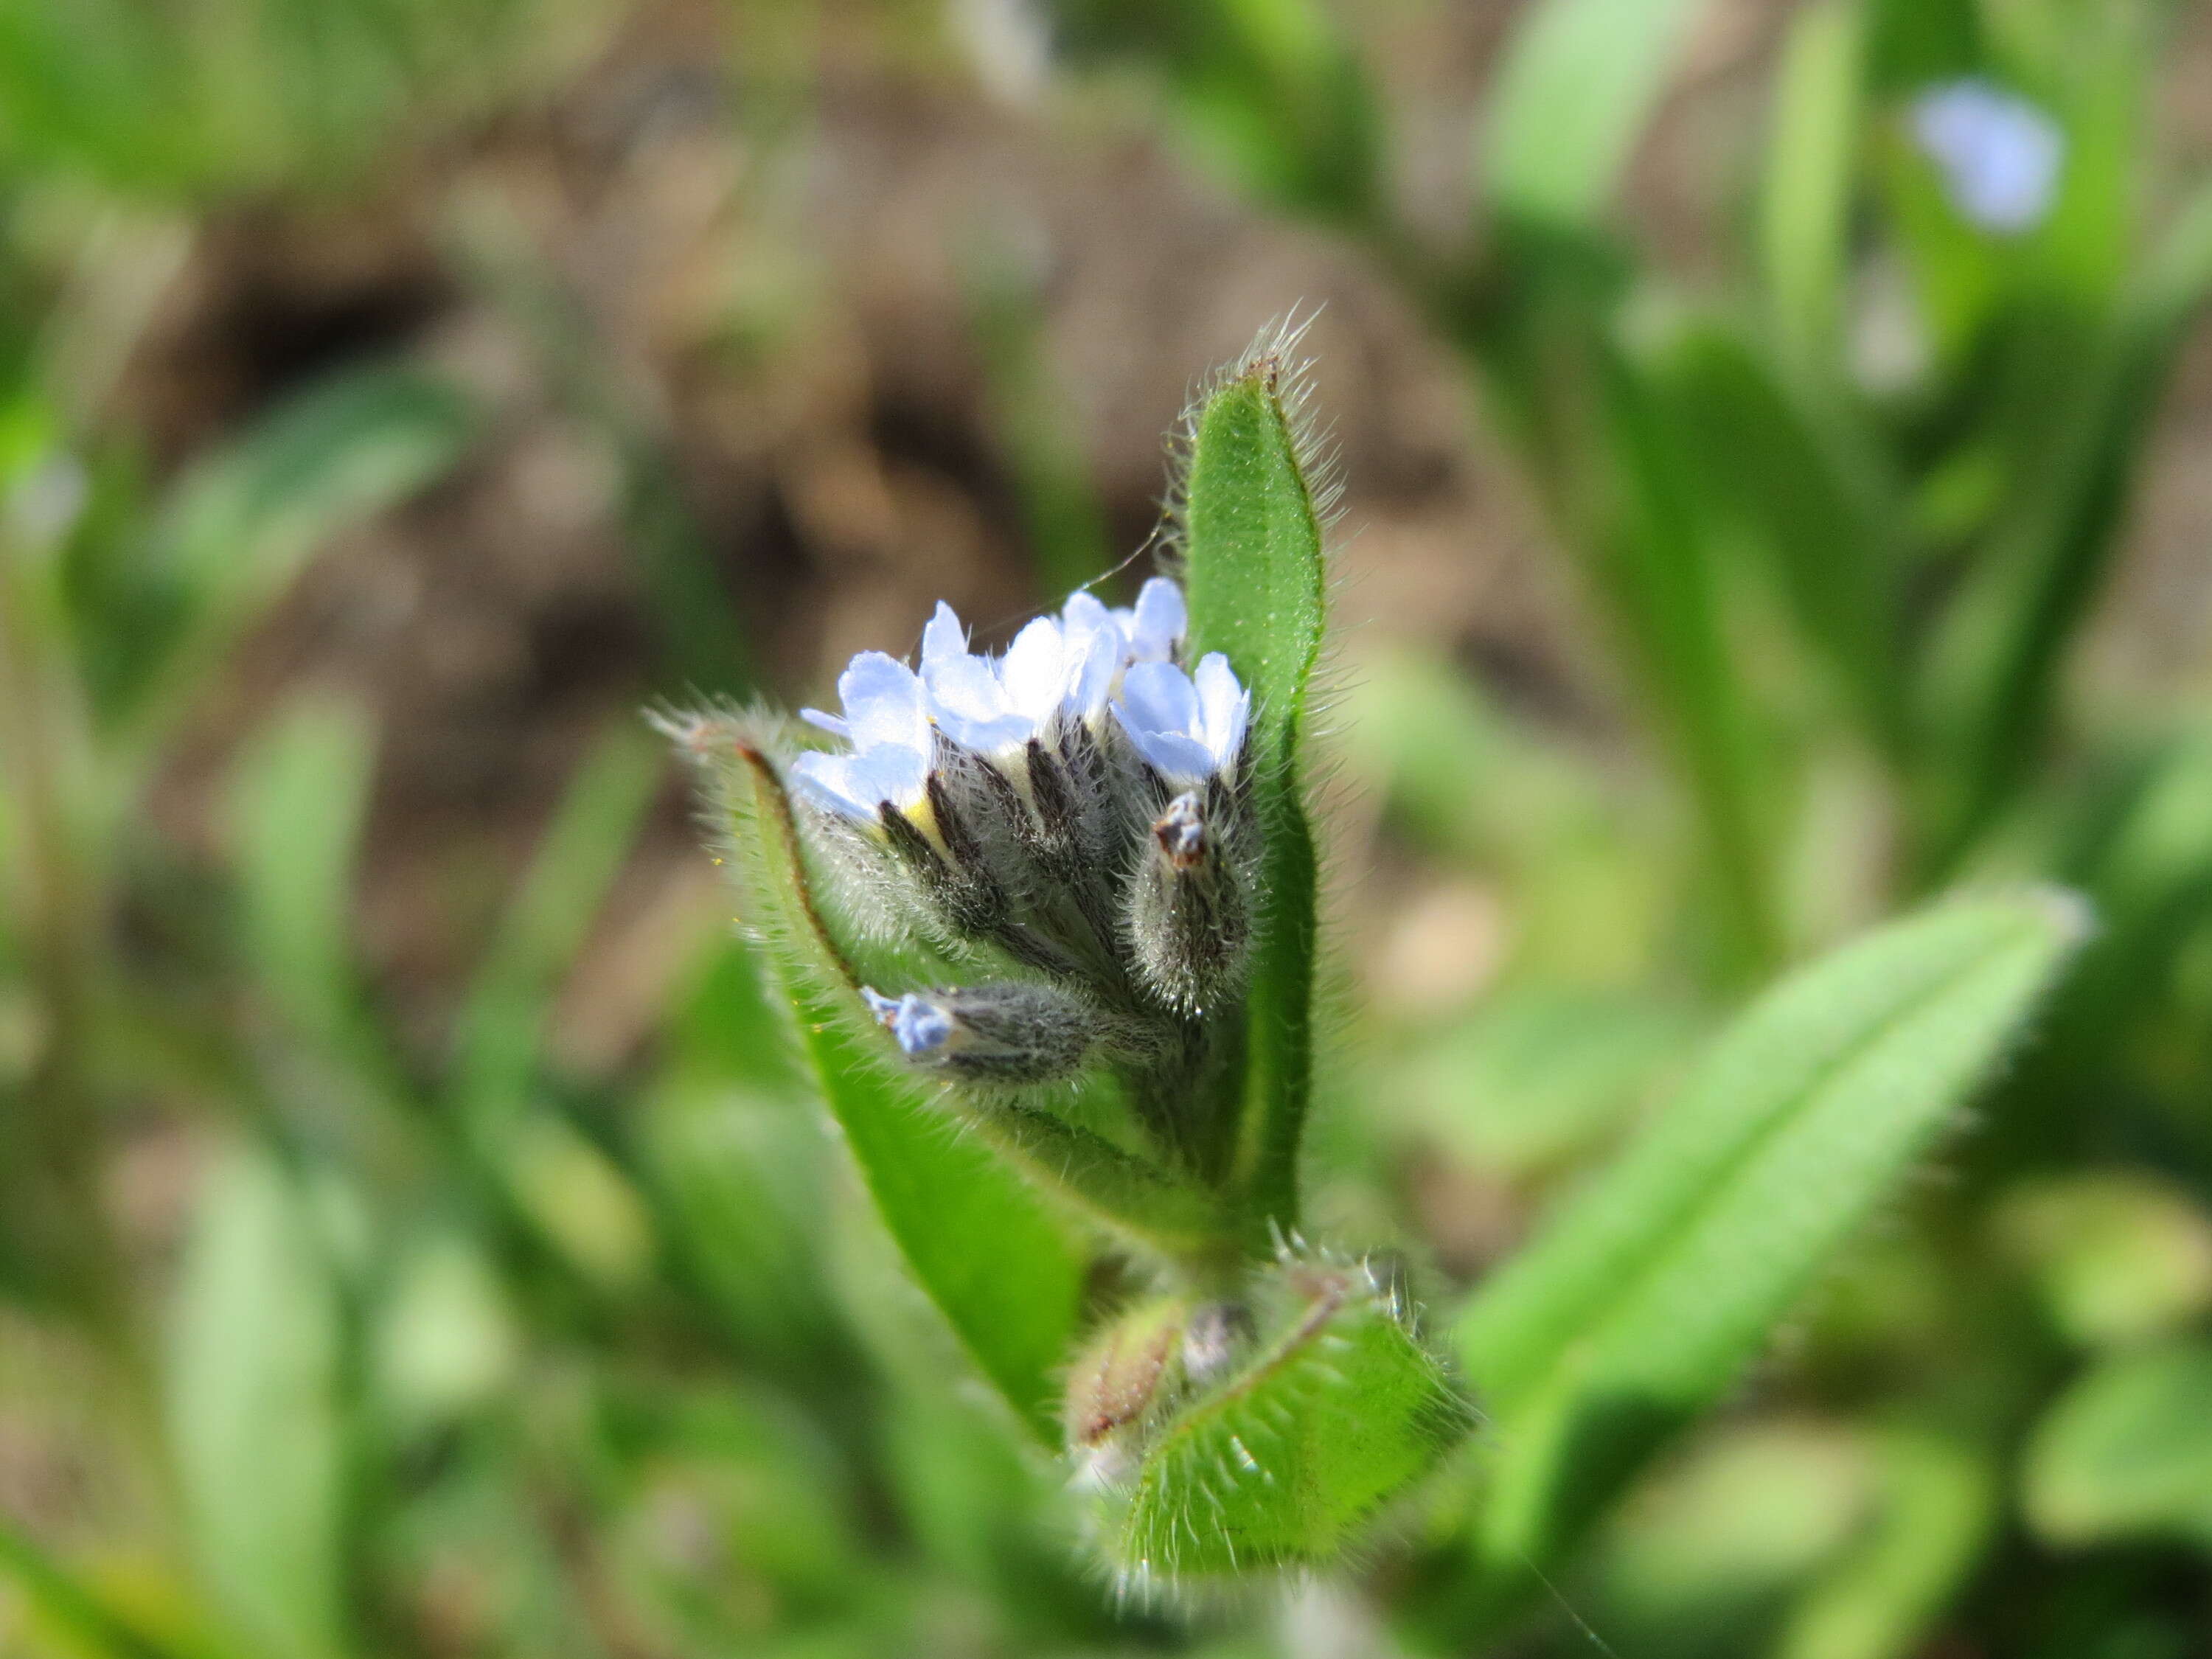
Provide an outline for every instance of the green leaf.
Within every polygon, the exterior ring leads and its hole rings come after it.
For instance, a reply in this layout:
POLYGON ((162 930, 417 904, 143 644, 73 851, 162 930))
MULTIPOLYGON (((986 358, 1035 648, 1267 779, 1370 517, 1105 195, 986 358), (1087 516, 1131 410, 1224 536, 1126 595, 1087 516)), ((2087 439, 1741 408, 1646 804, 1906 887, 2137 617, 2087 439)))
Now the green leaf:
POLYGON ((184 712, 191 690, 240 633, 334 537, 411 496, 453 466, 478 429, 475 411, 452 384, 416 369, 387 366, 355 370, 323 381, 276 407, 236 441, 198 464, 179 481, 166 508, 149 562, 146 623, 160 647, 149 650, 145 635, 125 630, 116 643, 120 659, 110 664, 132 744, 142 753, 184 712))
POLYGON ((1715 318, 1686 324, 1657 364, 1680 407, 1698 465, 1702 495, 1714 517, 1744 537, 1767 572, 1805 640, 1833 676, 1847 704, 1883 752, 1899 757, 1906 749, 1906 711, 1897 649, 1899 542, 1894 485, 1835 401, 1817 397, 1727 324, 1715 318))
POLYGON ((2027 774, 2045 741, 2061 665, 2101 593, 2130 501, 2143 441, 2190 329, 2212 295, 2212 186, 2204 186, 2185 204, 2121 297, 2114 315, 2093 330, 2075 323, 2073 337, 2033 341, 2018 392, 2050 435, 2043 449, 2027 458, 2016 510, 2000 525, 1931 647, 1923 700, 1946 739, 1927 788, 1928 844, 1921 858, 1927 879, 1941 879, 1984 829, 2027 774))
POLYGON ((1458 1323, 1458 1345, 1470 1374, 1499 1420, 1500 1458, 1481 1529, 1484 1560, 1510 1581, 1558 1556, 1668 1434, 1722 1397, 1835 1249, 1901 1180, 1990 1067, 2083 928, 2078 904, 2057 894, 1958 900, 1884 928, 1796 975, 1761 999, 1718 1042, 1674 1102, 1627 1152, 1475 1295, 1458 1323))
POLYGON ((1898 1429, 1881 1434, 1874 1460, 1881 1488, 1877 1515, 1842 1559, 1812 1586, 1793 1607, 1773 1650, 1776 1659, 1885 1659, 1919 1650, 1935 1620, 1974 1567, 1996 1518, 1998 1493, 1991 1461, 1981 1449, 1960 1437, 1928 1431, 1898 1429))
POLYGON ((218 1153, 203 1179, 183 1266, 167 1387, 170 1429, 190 1540, 210 1601, 265 1659, 331 1659, 348 1650, 343 1606, 344 1425, 340 1393, 340 1311, 325 1250, 294 1180, 268 1153, 239 1145, 218 1153))
POLYGON ((1820 0, 1798 10, 1790 23, 1778 76, 1760 204, 1759 246, 1768 300, 1782 337, 1802 362, 1816 361, 1833 343, 1838 325, 1858 131, 1864 52, 1864 19, 1857 0, 1820 0))
POLYGON ((1538 395, 1558 398, 1565 420, 1554 506, 1649 696, 1655 726, 1669 748, 1701 824, 1723 969, 1733 979, 1766 969, 1779 955, 1762 726, 1728 635, 1723 574, 1697 498, 1692 453, 1654 342, 1635 339, 1612 321, 1593 318, 1578 328, 1570 322, 1558 343, 1570 374, 1586 377, 1579 388, 1546 388, 1538 395))
POLYGON ((1302 456, 1296 416, 1300 391, 1285 360, 1295 334, 1264 341, 1205 396, 1193 419, 1183 517, 1190 657, 1223 652, 1254 701, 1250 735, 1255 808, 1266 838, 1256 890, 1263 896, 1248 1006, 1245 1067, 1237 1109, 1224 1115, 1238 1127, 1233 1176, 1248 1197, 1255 1237, 1264 1243, 1270 1221, 1287 1232, 1297 1222, 1297 1152, 1309 1097, 1316 875, 1313 842, 1303 802, 1299 750, 1310 678, 1318 657, 1325 620, 1323 539, 1316 483, 1302 456))
POLYGON ((2183 1188, 2146 1172, 2106 1168, 2049 1176, 2017 1183, 2005 1193, 1991 1211, 1991 1232, 2004 1254, 2025 1269, 2051 1323, 2063 1337, 2088 1348, 2137 1346, 2188 1327, 2212 1310, 2212 1219, 2183 1188))
POLYGON ((244 939, 265 993, 302 1030, 328 1040, 353 1023, 356 987, 352 948, 352 886, 374 761, 375 732, 365 712, 355 705, 306 700, 288 709, 249 752, 234 786, 232 805, 245 902, 244 939))
POLYGON ((1082 1290, 1083 1262, 1057 1219, 1015 1170, 932 1107, 924 1085, 885 1066, 880 1036, 863 1012, 848 966, 819 918, 788 798, 776 769, 750 730, 735 722, 702 721, 686 737, 694 753, 711 768, 728 841, 725 866, 738 887, 741 918, 760 945, 775 987, 793 1016, 802 1053, 883 1218, 915 1277, 943 1314, 964 1349, 1042 1443, 1057 1447, 1057 1371, 1069 1357, 1082 1290))
POLYGON ((1147 1444, 1130 1488, 1109 1495, 1105 1548, 1119 1571, 1139 1586, 1333 1561, 1384 1502, 1429 1470, 1470 1425, 1471 1416, 1436 1362, 1408 1333, 1364 1268, 1290 1261, 1281 1264, 1256 1288, 1261 1331, 1251 1355, 1237 1370, 1182 1405, 1147 1444))
POLYGON ((659 784, 665 763, 659 747, 626 720, 608 728, 582 759, 498 926, 455 1023, 453 1090, 459 1110, 473 1132, 489 1136, 524 1112, 553 1000, 630 853, 641 817, 659 784))
POLYGON ((1595 222, 1610 203, 1633 145, 1662 91, 1682 37, 1699 10, 1693 0, 1539 0, 1518 21, 1493 96, 1482 157, 1486 195, 1494 207, 1515 217, 1563 226, 1595 222))
POLYGON ((2177 1538, 2212 1548, 2212 1343, 2199 1339, 2118 1356, 2092 1370, 2063 1394, 2034 1432, 2026 1459, 2024 1501, 2028 1518, 2038 1532, 2054 1544, 2079 1547, 2133 1539, 2177 1538))
POLYGON ((67 1633, 71 1654, 81 1651, 101 1659, 215 1659, 215 1651, 197 1640, 167 1641, 144 1631, 137 1620, 113 1604, 101 1590, 40 1547, 32 1538, 0 1522, 0 1582, 16 1589, 31 1619, 28 1630, 14 1632, 27 1641, 26 1653, 45 1652, 37 1638, 45 1632, 67 1633))
POLYGON ((1317 0, 1054 0, 1061 50, 1077 58, 1119 54, 1139 57, 1164 72, 1172 94, 1170 115, 1203 157, 1250 191, 1291 210, 1342 222, 1358 222, 1371 215, 1379 174, 1382 136, 1372 88, 1329 7, 1317 0))

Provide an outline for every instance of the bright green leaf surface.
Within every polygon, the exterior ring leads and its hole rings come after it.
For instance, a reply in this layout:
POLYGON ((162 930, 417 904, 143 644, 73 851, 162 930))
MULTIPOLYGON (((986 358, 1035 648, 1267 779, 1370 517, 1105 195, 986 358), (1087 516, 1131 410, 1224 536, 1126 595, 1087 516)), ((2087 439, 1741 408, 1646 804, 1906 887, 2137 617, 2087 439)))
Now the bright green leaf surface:
POLYGON ((1638 135, 1663 89, 1680 39, 1698 12, 1693 0, 1544 0, 1523 13, 1498 79, 1485 141, 1486 194, 1495 206, 1518 217, 1562 224, 1586 224, 1596 219, 1608 204, 1638 135))
POLYGON ((946 1318, 963 1346, 1042 1443, 1058 1446, 1057 1373, 1069 1354, 1081 1291, 1082 1262, 1057 1220, 1011 1167, 929 1106, 921 1085, 885 1068, 879 1035, 866 1023, 843 965, 814 910, 788 799, 770 762, 745 739, 716 728, 714 764, 729 834, 729 869, 738 883, 742 920, 762 943, 774 976, 793 1008, 806 1060, 885 1223, 915 1276, 946 1318))
POLYGON ((345 1650, 341 1542, 345 1510, 338 1302, 321 1242, 289 1174, 265 1152, 240 1146, 220 1155, 204 1176, 183 1269, 168 1387, 170 1426, 191 1539, 210 1598, 264 1659, 328 1659, 345 1650))
POLYGON ((1274 351, 1263 351, 1210 392, 1195 418, 1184 515, 1191 656, 1222 651, 1252 695, 1255 797, 1266 838, 1259 887, 1261 920, 1249 996, 1237 1173, 1250 1196, 1258 1231, 1271 1219, 1286 1230, 1297 1222, 1296 1154, 1310 1090, 1316 874, 1314 848, 1302 800, 1297 750, 1310 678, 1320 650, 1324 619, 1323 540, 1313 490, 1284 399, 1285 367, 1274 351))
POLYGON ((1504 1571, 1554 1556, 1666 1435, 1729 1389, 1826 1259, 1926 1149, 1996 1059, 2082 928, 2075 904, 2051 895, 1958 901, 1882 930, 1786 980, 1723 1038, 1678 1098, 1612 1169, 1477 1295, 1459 1325, 1464 1362, 1500 1419, 1498 1474, 1485 1522, 1485 1554, 1504 1571))
POLYGON ((2212 1547, 2212 1344, 2198 1340, 2119 1356, 2092 1371, 2063 1395, 2033 1437, 2026 1471, 2025 1507, 2035 1528, 2054 1543, 2076 1546, 2154 1537, 2191 1540, 2212 1547))

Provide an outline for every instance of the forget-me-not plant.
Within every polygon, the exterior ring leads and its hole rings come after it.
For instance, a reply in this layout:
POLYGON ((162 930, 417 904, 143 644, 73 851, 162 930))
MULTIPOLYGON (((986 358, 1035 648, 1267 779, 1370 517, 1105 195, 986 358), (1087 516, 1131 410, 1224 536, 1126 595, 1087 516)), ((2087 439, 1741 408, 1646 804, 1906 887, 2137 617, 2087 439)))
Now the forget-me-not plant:
POLYGON ((1094 1543, 1127 1587, 1146 1589, 1329 1560, 1465 1428, 1467 1412, 1395 1289, 1357 1258, 1308 1245, 1298 1231, 1297 1151, 1310 1068, 1316 871, 1299 758, 1307 683, 1321 644, 1322 487, 1285 335, 1275 335, 1210 386, 1188 419, 1165 566, 1121 609, 1081 591, 989 652, 939 603, 911 660, 865 650, 839 676, 837 711, 719 713, 668 722, 718 785, 717 828, 746 914, 789 996, 817 1078, 908 1262, 981 1370, 1032 1425, 1056 1434, 1092 1507, 1094 1543), (1123 1294, 1101 1313, 1085 1308, 1085 1257, 1097 1249, 1119 1257, 1123 1294))

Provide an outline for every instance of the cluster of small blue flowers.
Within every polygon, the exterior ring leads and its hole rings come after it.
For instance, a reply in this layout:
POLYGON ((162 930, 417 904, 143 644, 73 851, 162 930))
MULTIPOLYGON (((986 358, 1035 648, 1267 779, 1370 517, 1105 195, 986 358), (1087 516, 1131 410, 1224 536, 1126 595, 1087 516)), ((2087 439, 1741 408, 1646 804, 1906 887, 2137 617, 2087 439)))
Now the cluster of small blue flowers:
POLYGON ((923 633, 918 667, 878 651, 856 655, 839 680, 840 713, 803 710, 804 720, 842 741, 794 757, 788 770, 823 838, 899 920, 954 956, 1011 957, 1028 975, 887 995, 866 990, 867 1002, 909 1059, 968 1082, 1020 1086, 1057 1080, 1098 1055, 1165 1083, 1201 1062, 1207 1021, 1240 1001, 1258 830, 1248 808, 1249 694, 1218 652, 1185 667, 1185 600, 1173 580, 1153 577, 1130 608, 1115 610, 1079 592, 1057 614, 1030 621, 1001 656, 976 653, 952 608, 941 603, 923 633))

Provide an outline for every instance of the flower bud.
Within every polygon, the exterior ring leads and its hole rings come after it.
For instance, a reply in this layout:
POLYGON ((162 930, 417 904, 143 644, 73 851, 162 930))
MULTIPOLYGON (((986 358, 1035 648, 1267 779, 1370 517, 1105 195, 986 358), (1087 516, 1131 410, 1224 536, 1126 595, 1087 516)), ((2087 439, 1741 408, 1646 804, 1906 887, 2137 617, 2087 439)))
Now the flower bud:
POLYGON ((1168 1297, 1139 1304, 1105 1325, 1071 1366, 1063 1407, 1063 1425, 1070 1453, 1078 1460, 1079 1482, 1095 1488, 1115 1486, 1133 1468, 1145 1430, 1181 1393, 1188 1304, 1179 1298, 1168 1297))
POLYGON ((891 1032, 909 1060, 973 1081, 1011 1085, 1038 1084, 1060 1079, 1078 1068, 1091 1051, 1098 1032, 1097 1012, 1081 1000, 1049 986, 1029 981, 1003 981, 972 988, 954 988, 889 997, 865 987, 861 994, 880 1024, 891 1032))
POLYGON ((1224 834, 1228 792, 1218 787, 1176 795, 1151 828, 1142 866, 1130 887, 1127 926, 1134 964, 1145 986, 1170 1007, 1192 1015, 1231 1001, 1239 993, 1250 932, 1249 903, 1229 839, 1224 834))

